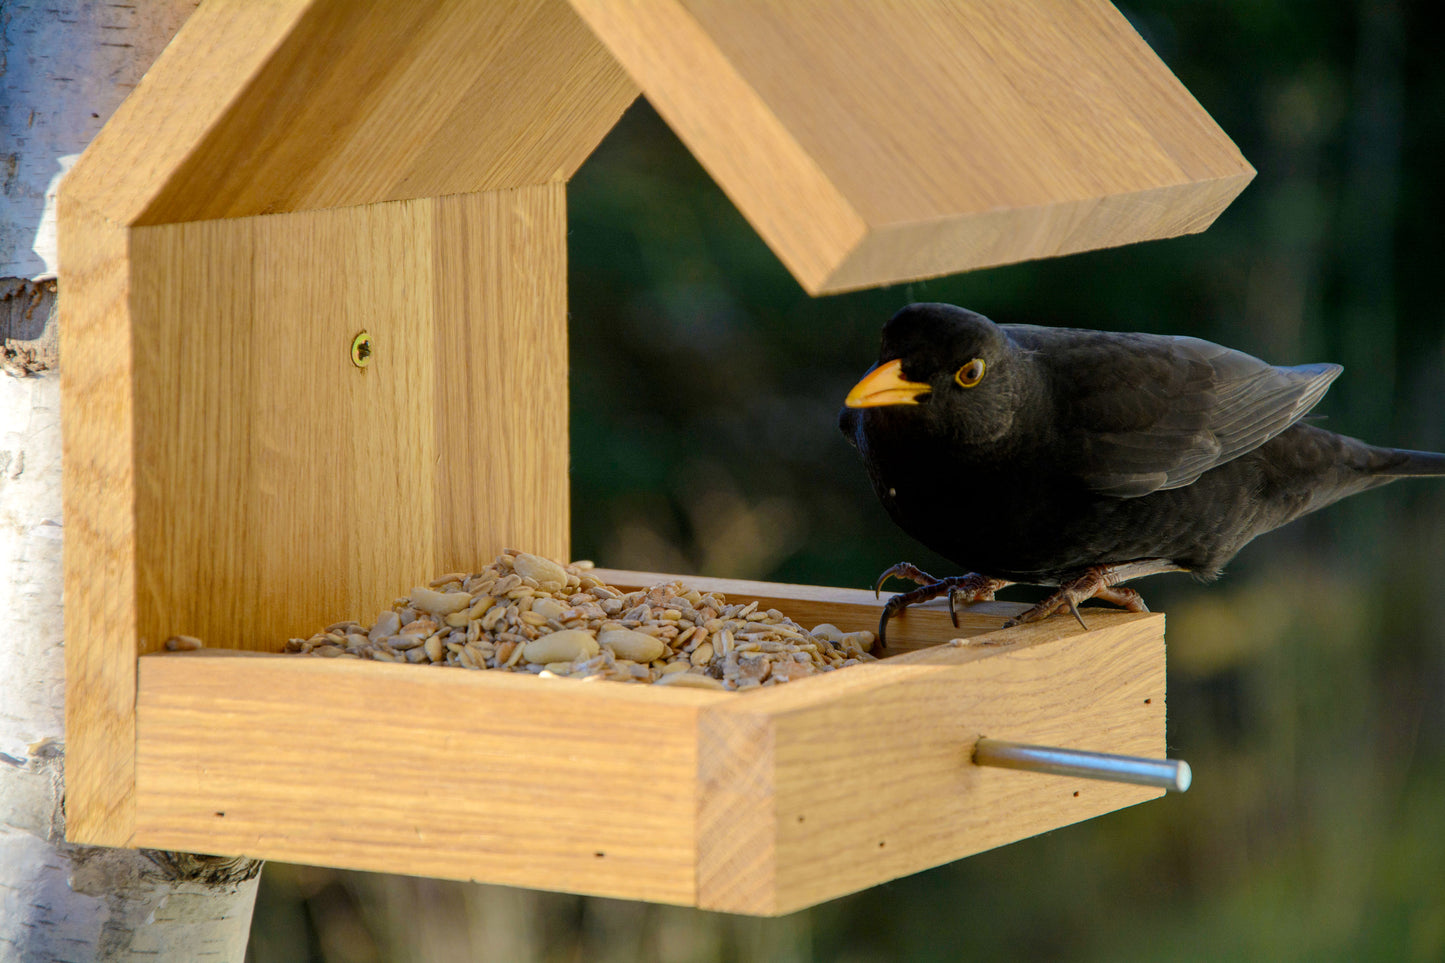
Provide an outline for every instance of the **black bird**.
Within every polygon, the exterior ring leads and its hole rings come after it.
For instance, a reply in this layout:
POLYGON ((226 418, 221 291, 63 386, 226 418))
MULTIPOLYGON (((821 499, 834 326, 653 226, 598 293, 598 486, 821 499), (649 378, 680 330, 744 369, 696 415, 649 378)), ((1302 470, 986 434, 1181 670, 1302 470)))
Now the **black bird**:
POLYGON ((878 645, 883 646, 888 619, 907 605, 947 593, 956 624, 956 604, 990 600, 998 589, 1015 582, 1059 587, 1056 592, 1018 617, 1017 622, 1032 622, 1096 596, 1135 611, 1148 611, 1138 593, 1120 582, 1172 570, 1211 579, 1252 538, 1347 496, 1407 476, 1445 476, 1445 454, 1376 447, 1301 421, 1343 369, 1335 364, 1274 367, 1249 355, 1196 338, 998 324, 979 314, 953 305, 924 303, 906 306, 885 323, 878 362, 848 394, 839 427, 860 453, 876 493, 893 520, 910 535, 972 574, 937 580, 908 563, 898 563, 878 577, 875 592, 889 576, 911 579, 922 587, 891 598, 880 620, 878 645))

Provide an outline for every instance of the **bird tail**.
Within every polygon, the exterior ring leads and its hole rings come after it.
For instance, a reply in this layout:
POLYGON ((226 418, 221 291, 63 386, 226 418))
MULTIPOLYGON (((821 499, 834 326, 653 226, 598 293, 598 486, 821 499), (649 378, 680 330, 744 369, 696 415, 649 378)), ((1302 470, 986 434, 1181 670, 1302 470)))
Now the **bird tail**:
POLYGON ((1445 453, 1430 452, 1399 449, 1386 449, 1381 452, 1382 457, 1379 464, 1371 466, 1371 474, 1392 477, 1425 476, 1445 476, 1445 453))

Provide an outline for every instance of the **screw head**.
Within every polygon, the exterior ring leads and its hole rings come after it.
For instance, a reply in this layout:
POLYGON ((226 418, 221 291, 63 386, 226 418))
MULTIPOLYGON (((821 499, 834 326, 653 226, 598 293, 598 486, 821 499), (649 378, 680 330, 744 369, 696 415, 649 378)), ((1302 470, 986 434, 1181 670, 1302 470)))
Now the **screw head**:
POLYGON ((371 337, 368 332, 363 330, 354 337, 350 349, 351 362, 358 368, 364 368, 370 363, 372 355, 372 344, 371 337))

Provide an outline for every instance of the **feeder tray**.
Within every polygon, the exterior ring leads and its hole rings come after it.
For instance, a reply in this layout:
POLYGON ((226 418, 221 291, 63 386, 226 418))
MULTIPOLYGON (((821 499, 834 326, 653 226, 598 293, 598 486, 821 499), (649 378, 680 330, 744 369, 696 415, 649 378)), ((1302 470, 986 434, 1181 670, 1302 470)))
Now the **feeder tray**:
MULTIPOLYGON (((350 0, 207 0, 64 179, 60 195, 66 540, 67 832, 75 842, 234 854, 685 903, 740 912, 779 913, 1156 795, 1154 790, 979 768, 969 761, 980 736, 1158 756, 1164 751, 1163 617, 1106 612, 1007 630, 985 609, 971 610, 964 632, 928 605, 898 620, 897 641, 917 646, 983 630, 996 645, 932 647, 763 691, 728 693, 619 686, 276 655, 286 638, 343 618, 362 618, 434 572, 478 569, 505 545, 568 558, 565 183, 642 89, 807 289, 818 293, 1203 229, 1253 175, 1235 148, 1108 3, 917 4, 560 0, 363 3, 350 0), (177 633, 207 640, 200 654, 156 654, 177 633)), ((688 578, 812 621, 871 629, 880 605, 866 592, 688 578)))

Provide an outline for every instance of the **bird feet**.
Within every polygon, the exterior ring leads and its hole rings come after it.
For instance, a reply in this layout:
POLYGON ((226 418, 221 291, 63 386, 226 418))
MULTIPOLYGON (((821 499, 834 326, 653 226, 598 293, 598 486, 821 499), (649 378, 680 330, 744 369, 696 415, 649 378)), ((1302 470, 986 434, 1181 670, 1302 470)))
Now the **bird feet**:
POLYGON ((1006 627, 1043 620, 1066 605, 1084 629, 1089 629, 1079 612, 1079 603, 1096 597, 1134 612, 1149 612, 1138 592, 1134 589, 1118 587, 1118 583, 1130 577, 1138 577, 1131 572, 1136 563, 1123 566, 1095 565, 1074 578, 1064 580, 1057 591, 1016 617, 1004 623, 1006 627))
POLYGON ((954 627, 958 626, 957 605, 961 602, 966 605, 982 601, 993 601, 996 591, 1012 583, 975 573, 938 579, 921 570, 911 563, 900 562, 883 572, 875 582, 875 598, 879 595, 883 583, 890 578, 908 579, 919 584, 919 588, 894 595, 885 605, 881 614, 874 651, 886 647, 886 627, 890 618, 909 605, 929 600, 948 593, 950 614, 954 627))

